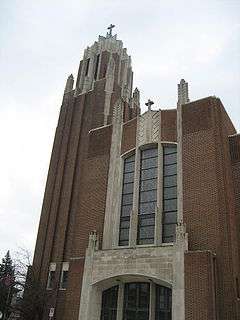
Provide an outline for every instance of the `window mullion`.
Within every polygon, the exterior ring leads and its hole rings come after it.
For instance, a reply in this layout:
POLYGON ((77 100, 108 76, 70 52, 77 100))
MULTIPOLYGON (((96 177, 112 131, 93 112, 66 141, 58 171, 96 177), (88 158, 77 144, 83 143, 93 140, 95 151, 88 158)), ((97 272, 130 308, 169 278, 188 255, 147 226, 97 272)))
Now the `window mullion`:
POLYGON ((150 284, 150 297, 149 314, 149 320, 155 320, 155 312, 156 296, 156 287, 155 283, 151 281, 150 284))
POLYGON ((124 296, 124 284, 121 282, 119 285, 118 295, 117 306, 117 315, 116 320, 122 320, 123 318, 123 312, 124 296))
POLYGON ((140 150, 136 148, 135 163, 134 177, 135 185, 134 183, 133 202, 133 208, 130 219, 130 246, 135 247, 136 245, 137 236, 138 216, 138 211, 139 209, 138 204, 139 198, 139 194, 140 182, 139 184, 140 176, 140 150))
POLYGON ((162 241, 162 222, 163 202, 163 195, 161 191, 162 189, 163 191, 163 149, 161 144, 159 144, 158 147, 158 179, 157 188, 158 192, 157 193, 157 202, 155 220, 155 244, 157 245, 161 245, 162 241))

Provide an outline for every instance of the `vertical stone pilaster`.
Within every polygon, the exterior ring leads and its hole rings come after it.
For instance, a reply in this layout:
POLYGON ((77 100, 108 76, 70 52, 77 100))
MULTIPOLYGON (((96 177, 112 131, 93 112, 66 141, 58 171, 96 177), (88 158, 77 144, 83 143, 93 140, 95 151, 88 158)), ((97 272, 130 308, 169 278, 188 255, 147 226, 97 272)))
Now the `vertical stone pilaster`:
POLYGON ((91 302, 89 306, 90 306, 89 311, 89 315, 87 319, 92 320, 99 320, 101 316, 101 308, 102 294, 102 290, 99 289, 99 288, 95 288, 91 290, 90 299, 91 302))
POLYGON ((119 219, 120 199, 119 190, 121 190, 121 170, 122 166, 121 151, 122 125, 123 109, 122 102, 118 101, 114 108, 113 117, 113 128, 111 146, 110 157, 107 192, 106 203, 104 226, 103 237, 103 242, 102 249, 109 249, 118 244, 118 231, 119 219))
POLYGON ((183 221, 183 183, 182 162, 182 105, 178 103, 177 110, 177 209, 178 207, 177 214, 177 219, 178 223, 182 223, 183 221))
POLYGON ((89 315, 91 314, 91 299, 93 294, 96 294, 96 291, 93 292, 91 284, 92 276, 92 272, 94 256, 94 252, 96 248, 97 245, 98 247, 98 240, 96 232, 92 232, 89 236, 89 243, 86 252, 85 260, 83 278, 82 283, 81 298, 80 303, 79 320, 86 319, 92 320, 92 318, 89 319, 89 315))
POLYGON ((162 138, 161 133, 161 110, 159 110, 159 122, 157 138, 158 146, 158 182, 157 191, 158 189, 157 196, 157 205, 155 213, 155 241, 156 245, 161 245, 162 241, 162 205, 163 199, 162 201, 163 193, 162 195, 163 185, 163 151, 161 143, 162 138))
POLYGON ((184 272, 184 254, 187 249, 188 245, 188 241, 186 232, 184 224, 178 224, 176 228, 176 242, 174 245, 175 251, 174 255, 173 272, 174 276, 173 281, 173 288, 172 292, 173 296, 172 299, 172 320, 185 320, 185 295, 184 272))
POLYGON ((188 247, 188 241, 186 232, 185 227, 183 224, 183 184, 182 161, 182 109, 181 100, 180 100, 177 107, 177 198, 177 215, 176 238, 176 243, 174 244, 175 250, 174 260, 173 267, 174 268, 173 273, 175 275, 173 283, 173 297, 172 301, 173 305, 173 320, 185 320, 185 292, 184 269, 184 254, 188 247))

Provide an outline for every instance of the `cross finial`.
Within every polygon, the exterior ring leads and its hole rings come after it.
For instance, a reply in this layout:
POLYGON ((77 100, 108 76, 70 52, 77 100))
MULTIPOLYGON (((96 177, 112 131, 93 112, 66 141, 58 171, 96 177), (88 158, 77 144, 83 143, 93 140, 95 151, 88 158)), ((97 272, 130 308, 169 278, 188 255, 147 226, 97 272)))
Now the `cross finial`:
POLYGON ((147 107, 148 105, 148 110, 150 111, 151 110, 151 106, 155 103, 149 99, 148 100, 145 104, 147 107))
POLYGON ((108 37, 112 37, 112 29, 116 26, 112 24, 109 24, 111 25, 107 28, 109 31, 107 34, 108 37))

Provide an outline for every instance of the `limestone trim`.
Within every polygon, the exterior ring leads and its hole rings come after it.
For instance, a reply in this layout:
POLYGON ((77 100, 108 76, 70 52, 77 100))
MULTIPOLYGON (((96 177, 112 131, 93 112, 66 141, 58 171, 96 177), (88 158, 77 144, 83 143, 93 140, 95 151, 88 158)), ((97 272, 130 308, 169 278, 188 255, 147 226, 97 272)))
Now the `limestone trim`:
POLYGON ((116 221, 118 221, 120 197, 119 196, 119 191, 121 188, 121 176, 120 174, 122 162, 121 157, 121 150, 122 128, 123 106, 122 101, 118 101, 114 107, 113 116, 113 120, 112 124, 113 128, 111 146, 110 155, 110 159, 108 177, 108 181, 106 201, 105 218, 104 223, 103 240, 102 249, 110 249, 114 244, 114 235, 116 234, 116 230, 117 226, 116 221))
POLYGON ((97 79, 94 79, 95 68, 96 64, 96 59, 97 55, 100 55, 99 62, 99 66, 101 66, 102 60, 102 52, 106 51, 110 53, 111 57, 114 54, 118 54, 120 59, 119 64, 118 83, 122 88, 122 97, 126 86, 128 90, 127 97, 129 101, 131 95, 132 81, 128 77, 128 72, 132 70, 131 67, 131 57, 127 53, 127 49, 123 47, 122 41, 117 39, 116 35, 112 37, 107 37, 99 36, 98 41, 95 41, 93 45, 87 47, 84 51, 83 61, 83 65, 79 79, 78 88, 76 88, 77 95, 83 93, 85 93, 93 89, 94 82, 99 80, 100 67, 98 68, 97 75, 97 79), (86 76, 85 72, 88 59, 90 59, 88 74, 86 76), (124 72, 121 78, 121 67, 124 62, 124 72))
MULTIPOLYGON (((184 287, 182 287, 182 280, 183 276, 181 267, 187 240, 184 227, 179 226, 178 232, 179 236, 177 237, 178 241, 173 246, 151 247, 140 247, 124 249, 106 250, 97 250, 95 235, 91 235, 88 248, 86 254, 83 279, 82 292, 80 307, 79 320, 85 319, 92 320, 99 320, 101 312, 101 297, 103 291, 115 285, 120 285, 118 305, 122 305, 123 293, 121 287, 124 283, 131 282, 152 282, 151 289, 152 300, 154 292, 153 287, 157 284, 172 288, 172 320, 184 320, 183 315, 183 307, 182 303, 184 295, 184 287)), ((154 320, 154 315, 153 304, 150 305, 150 320, 154 320)), ((122 313, 119 309, 117 320, 121 320, 122 313)))
POLYGON ((180 103, 177 108, 177 174, 177 200, 178 214, 177 219, 178 223, 182 223, 183 221, 183 182, 182 163, 182 106, 180 103))
POLYGON ((95 131, 100 130, 104 128, 112 126, 112 124, 109 124, 105 125, 91 129, 90 131, 89 129, 89 133, 91 133, 95 131))
MULTIPOLYGON (((184 262, 184 252, 188 250, 188 236, 186 233, 186 227, 183 223, 183 183, 182 160, 182 106, 181 99, 177 106, 177 216, 176 239, 176 246, 178 246, 181 253, 180 255, 175 257, 176 263, 174 264, 178 266, 179 271, 182 275, 182 277, 176 279, 176 286, 178 289, 174 291, 174 295, 173 297, 176 301, 176 305, 180 308, 179 313, 180 319, 185 319, 185 295, 184 262)), ((173 315, 175 317, 178 315, 175 309, 173 315)))
POLYGON ((148 111, 143 114, 143 115, 139 116, 138 127, 138 132, 136 144, 139 146, 154 142, 159 142, 159 137, 161 140, 161 132, 160 134, 161 128, 161 112, 159 109, 158 111, 148 110, 148 111))

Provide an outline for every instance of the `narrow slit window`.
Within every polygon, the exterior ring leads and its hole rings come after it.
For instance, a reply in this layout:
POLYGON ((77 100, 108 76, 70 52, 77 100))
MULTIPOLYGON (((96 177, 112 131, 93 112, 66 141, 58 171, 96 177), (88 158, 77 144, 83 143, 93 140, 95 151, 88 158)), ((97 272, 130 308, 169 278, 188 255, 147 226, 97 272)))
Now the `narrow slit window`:
POLYGON ((123 179, 122 194, 121 213, 120 217, 119 240, 119 245, 122 246, 127 246, 129 243, 130 218, 131 213, 133 204, 134 179, 135 158, 135 154, 124 160, 123 179))
POLYGON ((89 69, 90 59, 89 57, 86 62, 85 72, 85 76, 88 76, 89 69))
POLYGON ((99 66, 100 56, 100 54, 98 54, 96 58, 95 68, 94 75, 94 80, 97 80, 99 66))

